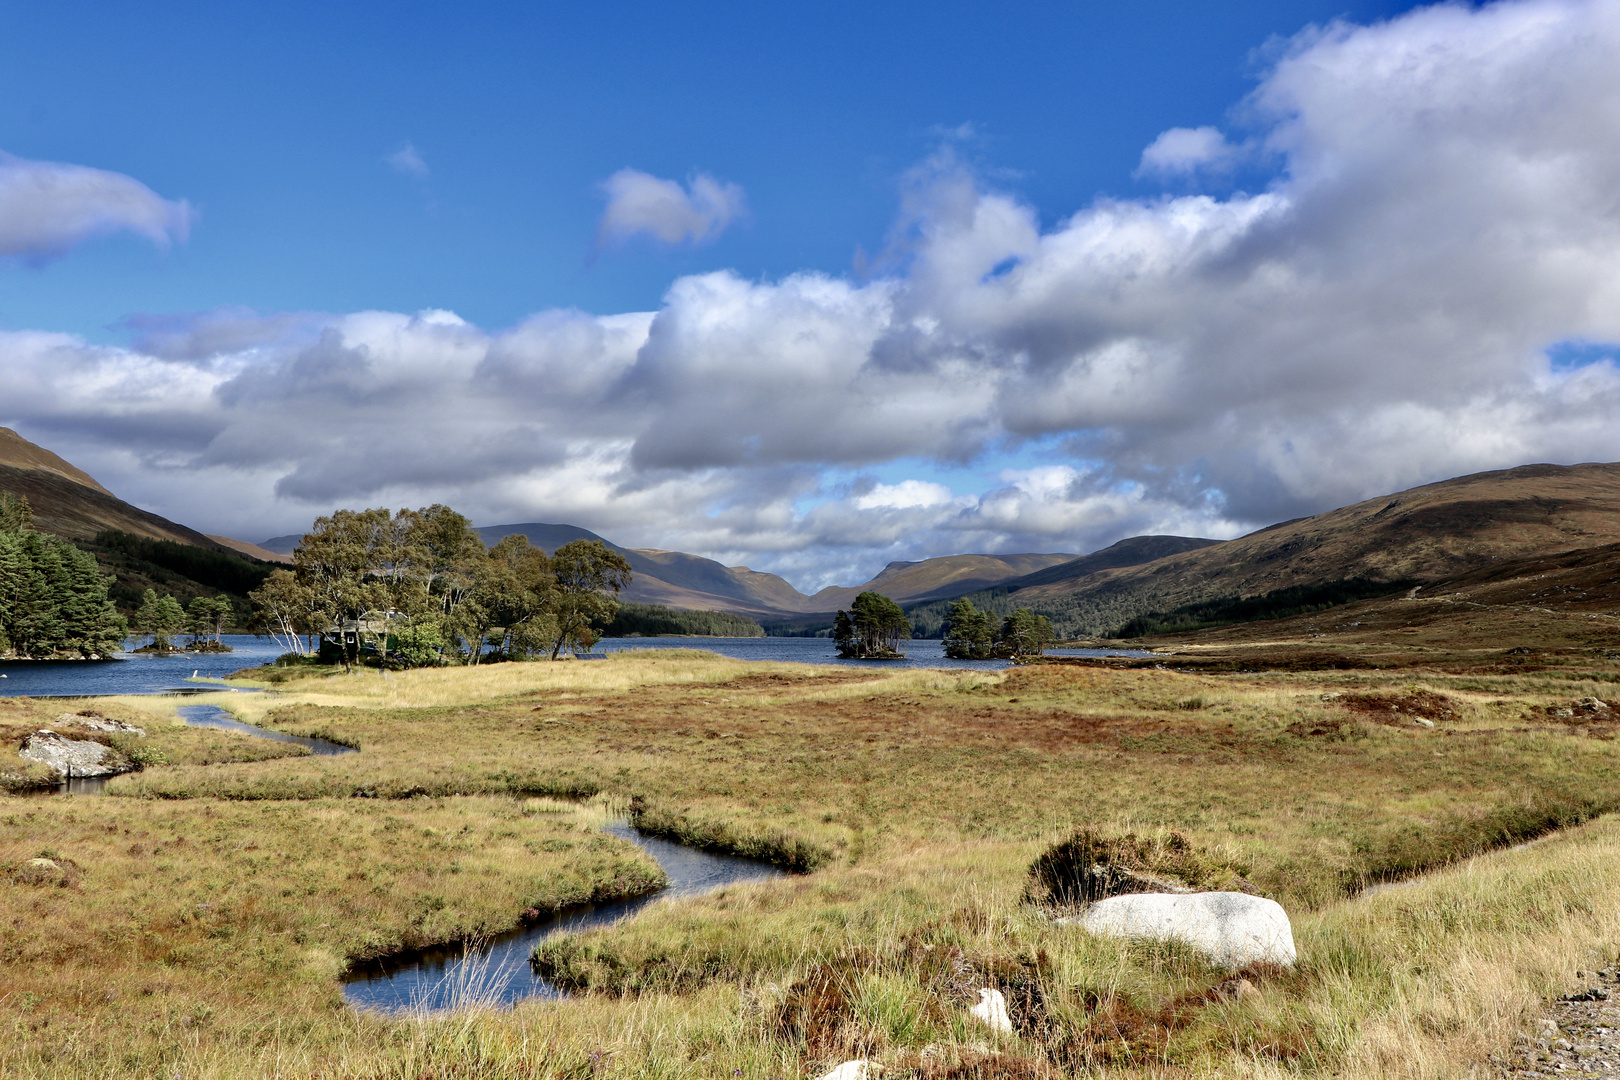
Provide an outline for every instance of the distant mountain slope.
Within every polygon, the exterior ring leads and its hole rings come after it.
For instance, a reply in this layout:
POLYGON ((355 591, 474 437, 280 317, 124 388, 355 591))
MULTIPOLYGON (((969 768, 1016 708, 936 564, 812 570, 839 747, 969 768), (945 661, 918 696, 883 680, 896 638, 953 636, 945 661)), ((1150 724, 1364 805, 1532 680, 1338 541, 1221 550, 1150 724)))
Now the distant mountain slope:
POLYGON ((289 564, 293 563, 290 554, 274 552, 252 543, 214 534, 207 534, 210 539, 243 555, 266 562, 289 564))
POLYGON ((52 473, 109 496, 113 494, 87 474, 50 451, 27 440, 11 429, 0 427, 0 464, 22 469, 52 473))
POLYGON ((89 540, 103 530, 112 529, 151 539, 167 540, 223 551, 226 547, 201 533, 120 500, 90 476, 49 451, 34 444, 9 429, 0 427, 0 490, 26 497, 33 511, 35 528, 70 539, 89 540))
POLYGON ((503 536, 518 532, 548 551, 575 539, 597 539, 626 556, 632 567, 633 581, 623 598, 636 602, 661 604, 674 607, 732 611, 769 618, 808 613, 830 613, 849 604, 862 591, 873 588, 903 603, 943 595, 956 595, 1074 558, 1065 554, 988 556, 984 555, 949 556, 917 562, 895 562, 870 581, 860 586, 825 589, 806 597, 779 576, 740 567, 728 567, 714 560, 681 552, 625 548, 584 529, 564 524, 527 523, 478 528, 479 533, 491 546, 503 536))
POLYGON ((918 562, 893 562, 867 583, 858 586, 825 588, 808 598, 803 611, 832 611, 847 608, 861 591, 874 590, 901 603, 911 603, 965 594, 1074 560, 1074 554, 1051 554, 983 555, 973 554, 939 557, 918 562))
MULTIPOLYGON (((1223 542, 1210 539, 1155 535, 1127 538, 1089 555, 1072 558, 1019 577, 1012 577, 974 591, 963 590, 924 602, 914 602, 908 613, 915 632, 924 636, 936 636, 941 633, 951 602, 965 596, 977 606, 999 617, 1007 615, 1017 608, 1032 605, 1022 590, 1031 586, 1073 582, 1086 576, 1117 568, 1143 565, 1168 556, 1217 545, 1223 542)), ((1077 632, 1060 617, 1053 621, 1059 633, 1066 636, 1077 632)), ((1048 606, 1037 609, 1053 615, 1048 606)))
POLYGON ((1620 464, 1587 464, 1572 466, 1534 465, 1461 477, 1370 500, 1311 517, 1281 523, 1228 542, 1158 559, 1139 566, 1099 571, 1074 581, 1032 582, 1011 593, 1007 599, 1050 615, 1071 634, 1108 634, 1134 616, 1221 597, 1260 595, 1274 590, 1360 578, 1381 581, 1438 582, 1505 561, 1620 542, 1620 464))
POLYGON ((1147 535, 1127 538, 1099 551, 1032 572, 1018 578, 1001 582, 1001 586, 1015 589, 1071 581, 1110 569, 1141 565, 1158 559, 1223 543, 1217 540, 1163 535, 1147 535))
POLYGON ((785 606, 802 602, 804 597, 778 576, 752 571, 745 567, 727 567, 717 561, 685 553, 623 547, 582 528, 566 524, 526 523, 477 528, 479 534, 490 546, 510 534, 524 534, 532 544, 549 552, 573 540, 598 540, 626 557, 632 568, 632 584, 622 595, 627 601, 701 610, 726 610, 749 614, 775 614, 785 606))

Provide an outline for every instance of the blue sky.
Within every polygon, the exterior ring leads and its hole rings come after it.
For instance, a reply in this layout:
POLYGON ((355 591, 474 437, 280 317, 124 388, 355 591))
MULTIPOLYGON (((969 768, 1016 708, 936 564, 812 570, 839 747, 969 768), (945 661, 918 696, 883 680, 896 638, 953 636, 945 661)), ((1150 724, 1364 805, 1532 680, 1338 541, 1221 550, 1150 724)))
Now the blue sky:
POLYGON ((806 269, 849 272, 856 248, 879 249, 895 212, 897 179, 942 142, 941 132, 970 126, 958 148, 1051 218, 1069 215, 1100 193, 1132 196, 1160 185, 1132 179, 1142 148, 1166 127, 1216 124, 1253 83, 1255 48, 1335 15, 1364 20, 1399 10, 1384 3, 1126 4, 530 4, 12 5, 0 38, 0 149, 23 158, 81 163, 131 175, 169 199, 187 199, 199 213, 188 241, 161 255, 133 236, 88 245, 42 271, 7 271, 0 285, 0 326, 65 330, 111 342, 126 316, 243 306, 265 311, 447 308, 484 327, 504 327, 541 308, 569 306, 600 312, 655 309, 674 276, 721 267, 768 279, 806 269), (625 166, 680 180, 699 169, 745 187, 750 217, 711 245, 672 252, 638 242, 593 257, 602 179, 625 166), (408 143, 417 149, 427 175, 402 175, 383 160, 408 143))
POLYGON ((64 454, 130 500, 197 527, 253 539, 296 530, 336 506, 454 504, 480 521, 569 520, 630 544, 687 549, 783 573, 802 588, 861 580, 890 560, 964 551, 1089 550, 1140 531, 1224 535, 1478 468, 1617 457, 1619 301, 1620 0, 1514 0, 1482 5, 1251 3, 820 5, 13 5, 0 22, 0 335, 0 422, 64 454))

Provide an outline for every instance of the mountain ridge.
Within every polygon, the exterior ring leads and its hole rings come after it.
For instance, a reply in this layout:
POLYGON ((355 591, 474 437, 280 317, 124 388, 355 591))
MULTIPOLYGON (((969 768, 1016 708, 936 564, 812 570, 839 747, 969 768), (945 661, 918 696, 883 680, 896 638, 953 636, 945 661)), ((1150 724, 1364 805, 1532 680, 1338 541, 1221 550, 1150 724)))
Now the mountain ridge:
POLYGON ((69 539, 90 540, 104 530, 113 529, 149 539, 166 540, 222 551, 232 549, 204 534, 123 501, 88 474, 8 428, 0 427, 0 490, 27 498, 38 529, 69 539))
POLYGON ((1282 589, 1347 580, 1441 582, 1487 567, 1494 561, 1522 559, 1620 542, 1620 463, 1586 463, 1568 466, 1537 464, 1470 474, 1368 499, 1319 514, 1278 523, 1221 544, 1170 555, 1135 566, 1103 570, 1074 582, 1007 583, 1001 601, 1029 607, 1062 622, 1067 633, 1106 636, 1136 616, 1221 598, 1255 596, 1282 589))

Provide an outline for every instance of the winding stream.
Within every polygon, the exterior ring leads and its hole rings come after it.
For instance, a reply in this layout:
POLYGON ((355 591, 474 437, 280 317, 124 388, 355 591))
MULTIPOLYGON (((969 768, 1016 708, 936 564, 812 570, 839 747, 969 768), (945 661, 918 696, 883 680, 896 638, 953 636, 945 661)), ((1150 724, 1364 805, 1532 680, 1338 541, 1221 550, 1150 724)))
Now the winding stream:
POLYGON ((354 1008, 388 1011, 411 1010, 443 1010, 460 1004, 507 1005, 529 997, 560 998, 564 993, 534 972, 529 957, 537 944, 555 934, 574 933, 611 925, 631 916, 658 899, 699 895, 727 885, 786 876, 783 870, 761 861, 707 852, 641 834, 622 821, 605 827, 605 831, 637 844, 657 861, 670 881, 666 889, 627 900, 568 909, 543 922, 515 930, 476 947, 455 943, 355 965, 345 978, 344 998, 354 1008))
MULTIPOLYGON (((669 880, 664 889, 620 901, 569 908, 541 922, 517 929, 480 944, 454 943, 357 964, 345 975, 344 998, 354 1008, 385 1011, 446 1009, 459 1004, 507 1005, 529 997, 561 998, 562 991, 535 973, 529 958, 538 943, 555 934, 574 933, 611 925, 631 916, 656 900, 700 895, 728 885, 785 876, 784 870, 762 861, 704 851, 642 834, 624 821, 604 826, 604 831, 634 843, 654 858, 669 880)), ((332 755, 355 752, 355 748, 316 738, 295 736, 244 723, 216 705, 190 705, 176 711, 189 726, 212 728, 306 746, 315 755, 332 755)), ((102 795, 108 777, 68 779, 54 789, 55 793, 102 795)))
POLYGON ((238 721, 223 708, 211 705, 180 706, 176 711, 189 726, 210 728, 231 731, 281 742, 287 742, 305 746, 315 755, 333 755, 355 752, 355 748, 318 738, 291 735, 238 721))

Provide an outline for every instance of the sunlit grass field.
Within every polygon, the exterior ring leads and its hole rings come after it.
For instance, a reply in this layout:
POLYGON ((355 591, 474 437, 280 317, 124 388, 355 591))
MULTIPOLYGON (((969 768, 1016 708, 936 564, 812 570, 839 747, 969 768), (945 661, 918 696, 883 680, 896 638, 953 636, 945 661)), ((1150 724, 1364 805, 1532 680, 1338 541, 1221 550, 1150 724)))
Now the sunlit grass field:
MULTIPOLYGON (((752 664, 671 650, 581 662, 287 679, 273 693, 208 696, 244 720, 359 746, 357 755, 263 757, 268 743, 175 725, 172 699, 104 699, 97 709, 147 726, 151 765, 109 783, 106 797, 0 797, 0 1073, 19 1076, 812 1077, 851 1057, 878 1060, 894 1075, 1459 1075, 1509 1038, 1531 1007, 1620 944, 1620 827, 1606 814, 1620 807, 1613 725, 1578 702, 1614 692, 1585 676, 1335 672, 1207 676, 1047 665, 997 673, 752 664), (359 1017, 342 1005, 337 975, 349 960, 511 928, 526 910, 645 890, 658 876, 650 859, 592 827, 625 808, 644 829, 808 872, 651 908, 614 929, 546 942, 537 959, 572 999, 410 1018, 359 1017), (1236 1000, 1217 992, 1225 977, 1183 949, 1091 939, 1030 902, 1028 868, 1044 850, 1082 825, 1110 834, 1186 837, 1208 886, 1245 888, 1278 899, 1291 914, 1302 961, 1295 972, 1252 972, 1261 994, 1236 1000), (983 985, 1005 989, 1018 1030, 996 1037, 966 1013, 983 985), (45 853, 67 869, 53 878, 27 863, 45 853), (1522 850, 1498 850, 1563 826, 1556 838, 1522 850)), ((18 732, 56 717, 47 703, 0 702, 0 724, 18 732)))

